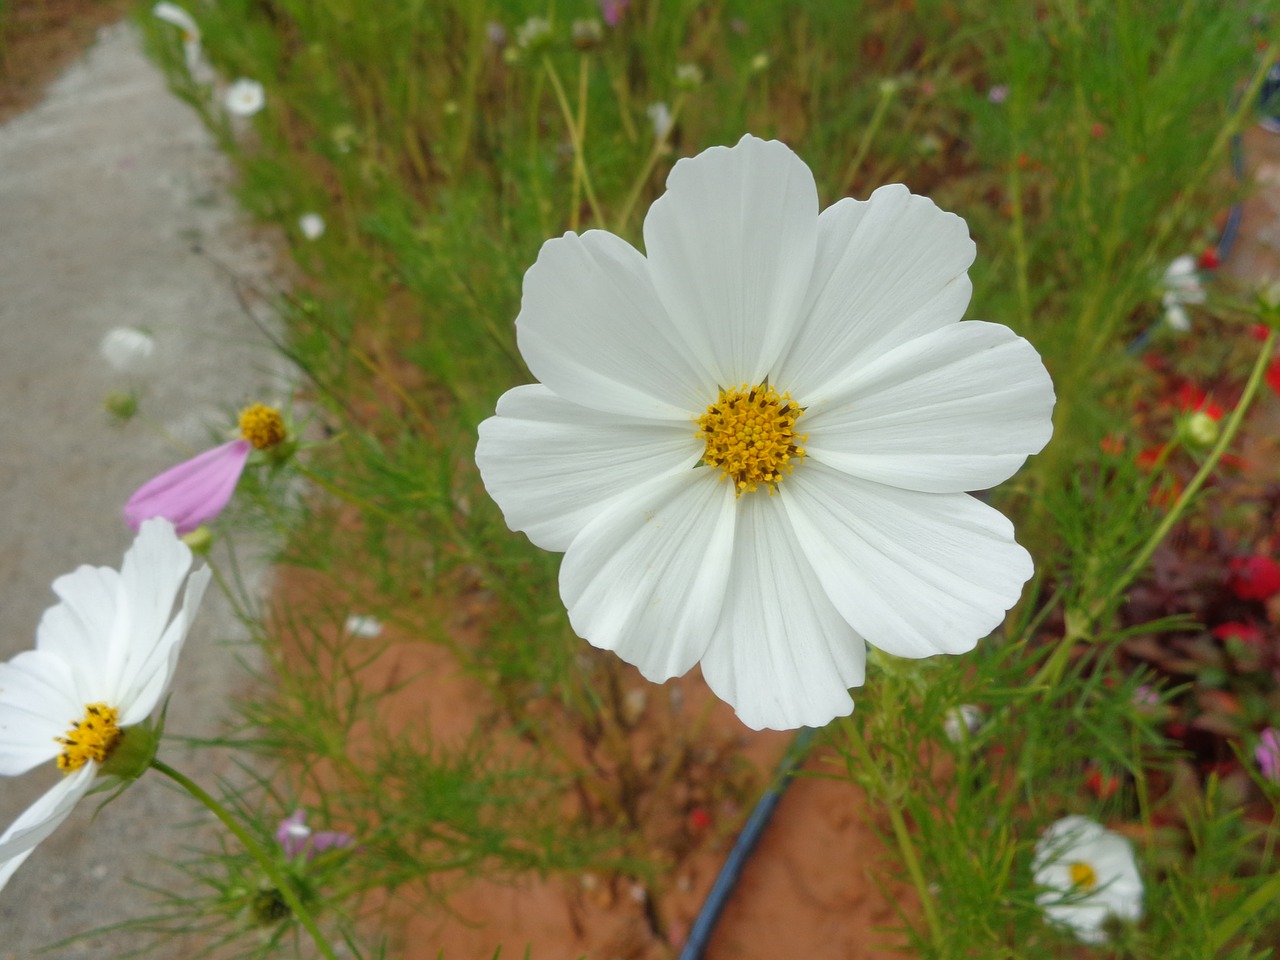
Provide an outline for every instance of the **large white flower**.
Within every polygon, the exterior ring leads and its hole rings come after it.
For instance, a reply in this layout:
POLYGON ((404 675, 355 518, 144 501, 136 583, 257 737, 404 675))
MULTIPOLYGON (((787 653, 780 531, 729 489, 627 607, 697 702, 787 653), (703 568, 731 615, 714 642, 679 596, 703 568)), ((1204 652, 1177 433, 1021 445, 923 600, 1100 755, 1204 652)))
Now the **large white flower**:
POLYGON ((1033 569, 1003 515, 964 493, 1004 481, 1050 438, 1053 386, 1034 348, 1001 325, 960 321, 972 291, 966 272, 976 252, 963 221, 897 184, 880 188, 865 203, 846 198, 819 214, 815 182, 807 167, 787 146, 746 136, 733 148, 716 147, 677 163, 643 224, 646 256, 607 231, 549 239, 525 277, 517 331, 520 351, 540 383, 509 390, 479 430, 477 465, 508 523, 543 548, 565 552, 559 585, 574 631, 660 682, 700 664, 708 684, 752 728, 820 725, 853 710, 848 688, 864 682, 865 641, 904 658, 968 651, 1000 622, 1033 569))
POLYGON ((1053 921, 1069 928, 1083 942, 1094 944, 1106 942, 1109 937, 1104 925, 1108 915, 1135 922, 1143 916, 1143 885, 1129 840, 1085 816, 1073 815, 1058 820, 1047 829, 1036 844, 1033 868, 1035 882, 1046 889, 1037 895, 1037 901, 1053 921))
POLYGON ((155 519, 144 523, 120 570, 84 566, 54 581, 53 588, 62 601, 45 612, 38 629, 36 647, 0 665, 0 775, 15 776, 52 761, 66 774, 0 836, 0 889, 39 843, 52 833, 91 787, 103 764, 127 742, 132 728, 148 719, 167 691, 181 646, 210 577, 207 567, 187 576, 193 557, 167 520, 155 519), (181 608, 173 615, 173 607, 185 580, 186 586, 181 608))

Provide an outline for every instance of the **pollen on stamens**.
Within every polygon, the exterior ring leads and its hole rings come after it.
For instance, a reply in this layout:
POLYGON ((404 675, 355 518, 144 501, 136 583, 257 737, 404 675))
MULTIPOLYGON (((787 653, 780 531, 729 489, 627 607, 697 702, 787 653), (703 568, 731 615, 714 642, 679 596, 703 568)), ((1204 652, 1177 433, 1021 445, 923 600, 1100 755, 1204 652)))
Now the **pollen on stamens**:
POLYGON ((104 762, 121 739, 123 732, 118 725, 119 714, 115 708, 103 703, 95 703, 86 705, 84 719, 74 722, 66 735, 54 739, 64 747, 57 759, 57 766, 67 774, 79 769, 90 760, 100 763, 104 762))
POLYGON ((1091 891, 1097 884, 1096 872, 1089 864, 1077 861, 1069 864, 1069 873, 1073 886, 1085 892, 1091 891))
POLYGON ((239 418, 239 428, 243 438, 249 440, 256 449, 265 450, 286 440, 287 432, 282 416, 278 410, 261 404, 255 404, 241 411, 239 418))
POLYGON ((733 483, 737 495, 753 492, 762 484, 768 485, 770 495, 776 491, 776 484, 806 456, 803 445, 808 436, 795 433, 796 421, 805 412, 785 392, 780 395, 766 382, 753 387, 744 384, 736 389, 720 389, 718 398, 697 421, 705 447, 703 463, 721 470, 721 479, 728 477, 733 483))

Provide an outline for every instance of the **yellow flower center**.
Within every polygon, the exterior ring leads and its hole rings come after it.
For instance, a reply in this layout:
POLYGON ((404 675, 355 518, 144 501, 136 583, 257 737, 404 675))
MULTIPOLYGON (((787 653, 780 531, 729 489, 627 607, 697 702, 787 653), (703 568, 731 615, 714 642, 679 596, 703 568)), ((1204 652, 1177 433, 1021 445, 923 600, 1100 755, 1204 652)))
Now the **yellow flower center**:
POLYGON ((118 710, 103 703, 95 703, 86 705, 84 718, 75 722, 65 736, 54 739, 65 747, 57 759, 57 766, 67 774, 81 768, 89 760, 103 763, 124 734, 118 726, 118 710))
POLYGON ((730 477, 738 494, 755 491, 760 483, 768 484, 771 495, 776 485, 806 455, 802 445, 808 436, 795 433, 796 420, 805 412, 792 401, 788 393, 778 394, 767 382, 753 387, 743 385, 736 389, 720 390, 718 398, 697 421, 706 447, 702 462, 721 470, 721 478, 730 477))
POLYGON ((1097 874, 1089 864, 1082 862, 1071 862, 1069 866, 1069 873, 1073 886, 1085 892, 1091 892, 1097 885, 1097 874))
POLYGON ((273 446, 285 440, 287 434, 283 420, 278 410, 261 404, 255 404, 241 411, 239 419, 239 428, 243 437, 251 442, 256 449, 263 450, 273 446))

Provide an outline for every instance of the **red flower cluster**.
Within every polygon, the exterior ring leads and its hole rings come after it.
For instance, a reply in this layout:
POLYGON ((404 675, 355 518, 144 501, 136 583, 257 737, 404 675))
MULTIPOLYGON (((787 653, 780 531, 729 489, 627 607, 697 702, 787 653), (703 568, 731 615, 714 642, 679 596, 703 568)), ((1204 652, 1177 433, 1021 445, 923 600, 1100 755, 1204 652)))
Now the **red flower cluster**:
POLYGON ((1229 572, 1228 587, 1240 599, 1247 600, 1266 601, 1280 593, 1280 565, 1270 556, 1258 554, 1247 557, 1234 557, 1229 562, 1229 572))

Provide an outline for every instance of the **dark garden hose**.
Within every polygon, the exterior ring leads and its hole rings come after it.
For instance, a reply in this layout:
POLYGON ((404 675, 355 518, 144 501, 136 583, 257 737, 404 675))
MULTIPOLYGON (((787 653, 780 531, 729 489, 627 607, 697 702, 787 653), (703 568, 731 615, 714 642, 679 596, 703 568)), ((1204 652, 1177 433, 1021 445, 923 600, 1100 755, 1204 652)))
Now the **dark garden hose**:
POLYGON ((719 919, 752 853, 783 795, 796 769, 805 757, 818 729, 805 727, 800 729, 775 771, 772 783, 757 803, 730 851, 692 927, 687 941, 679 956, 679 960, 701 960, 719 919))

